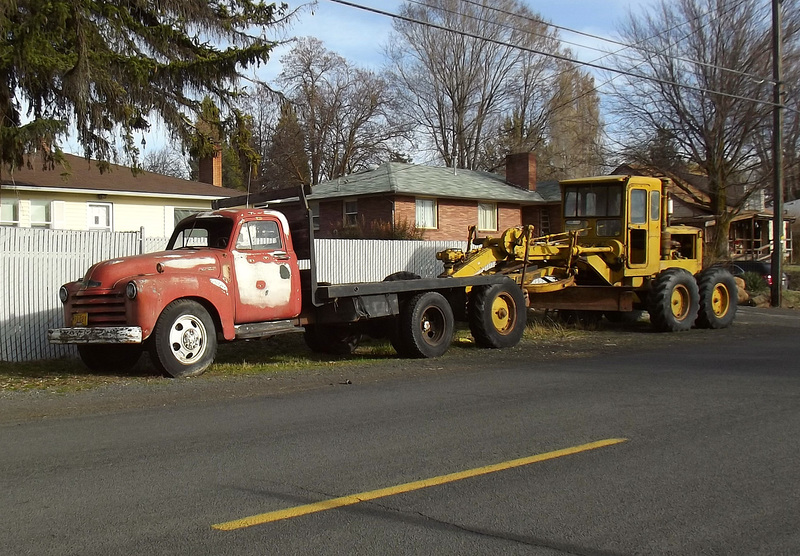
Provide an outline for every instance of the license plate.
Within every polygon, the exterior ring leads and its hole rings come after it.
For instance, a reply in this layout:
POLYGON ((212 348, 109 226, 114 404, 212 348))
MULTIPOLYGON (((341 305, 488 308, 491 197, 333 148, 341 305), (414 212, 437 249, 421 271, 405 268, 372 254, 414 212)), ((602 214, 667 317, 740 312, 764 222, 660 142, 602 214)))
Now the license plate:
POLYGON ((80 312, 72 314, 72 326, 88 326, 88 313, 84 312, 80 312))

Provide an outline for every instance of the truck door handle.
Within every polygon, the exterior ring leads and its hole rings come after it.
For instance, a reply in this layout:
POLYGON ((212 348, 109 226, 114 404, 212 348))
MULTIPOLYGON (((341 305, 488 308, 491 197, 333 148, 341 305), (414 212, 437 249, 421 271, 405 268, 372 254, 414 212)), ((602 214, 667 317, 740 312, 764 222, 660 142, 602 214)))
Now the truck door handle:
POLYGON ((288 254, 285 252, 280 251, 276 251, 272 253, 273 257, 277 260, 288 260, 289 258, 288 254))

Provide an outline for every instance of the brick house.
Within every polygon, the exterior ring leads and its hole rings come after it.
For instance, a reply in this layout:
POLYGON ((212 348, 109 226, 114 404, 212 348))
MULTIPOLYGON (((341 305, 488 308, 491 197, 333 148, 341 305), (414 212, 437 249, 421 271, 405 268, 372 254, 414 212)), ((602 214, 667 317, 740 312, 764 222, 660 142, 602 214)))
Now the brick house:
POLYGON ((424 232, 424 240, 461 240, 466 238, 469 226, 476 225, 480 235, 490 235, 518 225, 534 225, 538 235, 560 232, 560 193, 557 181, 536 184, 536 162, 533 153, 508 155, 506 162, 506 176, 478 171, 397 163, 385 163, 375 169, 324 182, 313 187, 309 200, 314 216, 315 236, 325 238, 346 235, 345 231, 365 224, 379 222, 393 229, 397 226, 412 226, 424 232))
POLYGON ((42 162, 34 155, 30 168, 24 167, 10 172, 4 168, 0 180, 0 226, 31 227, 72 230, 137 231, 144 227, 146 237, 164 237, 170 235, 176 223, 188 214, 210 209, 212 201, 241 193, 212 183, 221 183, 221 156, 201 161, 200 174, 209 184, 145 172, 134 175, 128 167, 112 165, 108 171, 101 173, 94 162, 78 156, 65 154, 69 169, 58 166, 51 170, 42 168, 42 162))

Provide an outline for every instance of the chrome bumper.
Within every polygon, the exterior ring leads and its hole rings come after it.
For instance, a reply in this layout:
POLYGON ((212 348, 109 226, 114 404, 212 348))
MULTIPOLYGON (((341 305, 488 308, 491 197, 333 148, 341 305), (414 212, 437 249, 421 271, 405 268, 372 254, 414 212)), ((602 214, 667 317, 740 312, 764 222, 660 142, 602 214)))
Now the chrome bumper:
POLYGON ((48 339, 50 343, 55 344, 133 344, 142 343, 142 331, 141 327, 73 327, 69 328, 48 329, 48 339))

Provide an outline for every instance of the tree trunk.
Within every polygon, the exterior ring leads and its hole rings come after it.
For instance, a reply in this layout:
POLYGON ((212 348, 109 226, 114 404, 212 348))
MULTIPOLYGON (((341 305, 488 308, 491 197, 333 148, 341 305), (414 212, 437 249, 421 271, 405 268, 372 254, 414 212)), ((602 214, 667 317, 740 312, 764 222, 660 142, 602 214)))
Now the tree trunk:
POLYGON ((727 259, 729 256, 729 237, 732 214, 726 211, 716 216, 716 223, 714 230, 712 241, 708 244, 709 250, 705 259, 710 259, 714 261, 722 259, 727 259))

